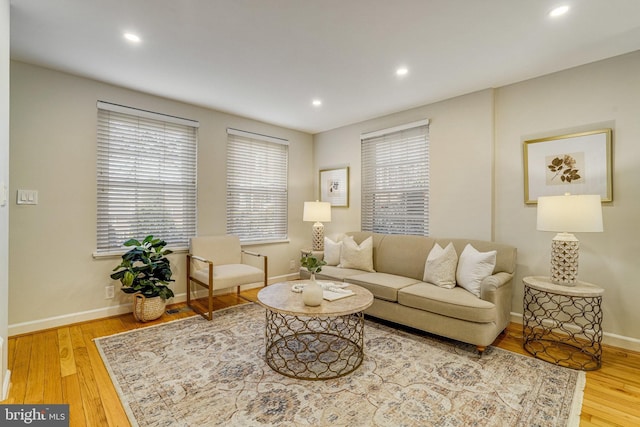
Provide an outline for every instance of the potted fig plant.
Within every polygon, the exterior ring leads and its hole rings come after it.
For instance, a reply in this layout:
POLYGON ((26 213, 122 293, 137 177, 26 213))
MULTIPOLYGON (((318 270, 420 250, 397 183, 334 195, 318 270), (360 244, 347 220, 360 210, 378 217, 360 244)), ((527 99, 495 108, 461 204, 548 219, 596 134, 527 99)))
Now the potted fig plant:
POLYGON ((128 294, 133 294, 133 314, 136 319, 143 322, 159 318, 165 310, 167 299, 175 295, 168 285, 173 282, 170 262, 165 256, 173 252, 165 248, 167 242, 149 235, 141 242, 135 239, 131 239, 124 243, 124 247, 133 247, 129 251, 122 255, 122 262, 112 271, 116 271, 110 277, 121 282, 122 286, 121 290, 128 294))

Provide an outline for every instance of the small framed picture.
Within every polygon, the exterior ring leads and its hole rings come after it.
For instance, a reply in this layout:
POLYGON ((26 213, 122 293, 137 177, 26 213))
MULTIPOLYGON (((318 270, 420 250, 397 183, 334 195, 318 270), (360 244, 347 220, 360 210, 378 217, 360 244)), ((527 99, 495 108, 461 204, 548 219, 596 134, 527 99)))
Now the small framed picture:
POLYGON ((349 207, 349 170, 348 166, 343 168, 320 170, 319 183, 320 181, 320 201, 331 203, 332 207, 349 207))
POLYGON ((585 132, 524 141, 524 198, 526 204, 536 204, 539 196, 547 196, 560 195, 567 193, 579 195, 594 194, 599 194, 603 202, 609 202, 613 201, 612 190, 612 174, 611 159, 612 129, 602 129, 585 132))

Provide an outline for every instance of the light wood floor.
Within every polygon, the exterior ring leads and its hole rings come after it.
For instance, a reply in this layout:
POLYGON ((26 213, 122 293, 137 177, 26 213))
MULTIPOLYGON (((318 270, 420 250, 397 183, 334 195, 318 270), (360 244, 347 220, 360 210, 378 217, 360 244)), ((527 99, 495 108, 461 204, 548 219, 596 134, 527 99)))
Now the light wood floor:
MULTIPOLYGON (((171 307, 179 309, 178 314, 164 314, 160 320, 143 324, 136 322, 130 314, 73 325, 9 338, 9 368, 12 372, 11 379, 12 383, 8 399, 1 403, 18 404, 23 403, 40 404, 70 403, 70 426, 129 426, 128 420, 93 341, 95 338, 193 315, 182 303, 171 307)), ((581 426, 640 426, 640 353, 604 346, 603 367, 597 371, 588 372, 581 417, 581 426)), ((511 324, 506 333, 493 344, 501 348, 523 354, 527 354, 522 348, 522 325, 511 324)), ((226 295, 216 298, 216 309, 247 302, 235 295, 226 295)), ((257 290, 251 290, 241 293, 246 298, 255 301, 257 290)))

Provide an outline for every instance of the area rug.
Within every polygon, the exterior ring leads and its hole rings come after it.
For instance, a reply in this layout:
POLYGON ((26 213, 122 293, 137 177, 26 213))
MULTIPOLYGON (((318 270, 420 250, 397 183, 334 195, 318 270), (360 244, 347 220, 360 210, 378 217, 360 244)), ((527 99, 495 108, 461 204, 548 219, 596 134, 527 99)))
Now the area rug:
POLYGON ((473 346, 394 328, 367 320, 365 326, 365 359, 357 370, 345 377, 322 381, 297 380, 277 374, 264 362, 264 309, 254 303, 215 312, 213 321, 209 322, 198 316, 97 339, 96 343, 132 425, 137 426, 472 426, 555 426, 578 425, 585 378, 584 373, 560 367, 494 347, 489 347, 481 357, 473 346))

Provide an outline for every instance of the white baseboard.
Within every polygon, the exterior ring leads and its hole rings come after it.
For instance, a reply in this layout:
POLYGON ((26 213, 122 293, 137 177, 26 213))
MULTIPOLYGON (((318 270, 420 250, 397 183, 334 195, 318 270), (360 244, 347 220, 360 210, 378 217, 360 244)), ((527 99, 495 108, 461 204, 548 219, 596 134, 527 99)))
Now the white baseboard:
MULTIPOLYGON (((631 351, 640 352, 640 339, 633 338, 607 332, 603 332, 603 338, 602 342, 607 345, 620 348, 631 351)), ((523 314, 511 312, 511 321, 518 324, 523 324, 523 314)))
MULTIPOLYGON (((104 318, 132 312, 132 303, 117 305, 97 309, 57 316, 26 322, 8 325, 8 336, 14 336, 54 328, 82 322, 104 318)), ((268 279, 269 284, 283 281, 296 280, 299 276, 299 272, 273 277, 268 279)), ((186 293, 182 293, 175 295, 170 304, 178 303, 186 301, 186 293)), ((262 287, 261 283, 241 286, 241 290, 262 287)), ((222 292, 217 292, 214 294, 223 294, 229 292, 224 291, 222 292)), ((202 296, 201 292, 196 292, 197 297, 202 296)))

